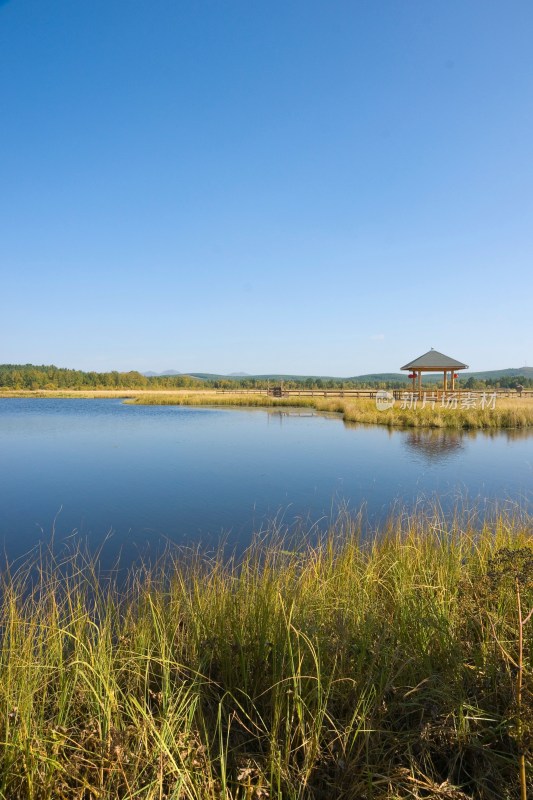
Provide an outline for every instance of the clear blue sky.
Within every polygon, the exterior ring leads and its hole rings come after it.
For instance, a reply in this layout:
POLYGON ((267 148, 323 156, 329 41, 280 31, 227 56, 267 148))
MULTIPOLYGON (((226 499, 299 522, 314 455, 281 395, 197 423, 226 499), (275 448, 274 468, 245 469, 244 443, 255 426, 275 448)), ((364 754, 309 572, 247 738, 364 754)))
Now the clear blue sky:
POLYGON ((432 347, 481 370, 533 364, 533 3, 529 0, 349 0, 212 0, 0 0, 0 363, 46 363, 95 370, 121 369, 348 375, 394 370, 432 347))

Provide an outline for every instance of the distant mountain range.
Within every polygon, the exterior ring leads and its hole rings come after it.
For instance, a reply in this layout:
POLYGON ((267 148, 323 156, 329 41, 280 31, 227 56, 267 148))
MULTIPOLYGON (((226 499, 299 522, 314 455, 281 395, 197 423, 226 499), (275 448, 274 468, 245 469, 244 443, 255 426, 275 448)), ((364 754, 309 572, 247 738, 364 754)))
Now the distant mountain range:
MULTIPOLYGON (((407 372, 397 373, 378 373, 366 374, 345 378, 330 376, 278 374, 260 374, 254 375, 243 372, 235 372, 227 375, 211 373, 183 373, 173 370, 169 370, 161 373, 149 372, 142 373, 147 377, 157 377, 174 376, 185 374, 202 380, 226 380, 248 378, 260 380, 283 381, 304 381, 310 378, 315 379, 341 381, 368 382, 404 382, 407 377, 407 372)), ((482 380, 497 380, 501 378, 522 376, 533 379, 533 367, 524 366, 520 368, 511 368, 480 372, 459 372, 461 380, 471 378, 482 380)), ((424 380, 430 381, 434 380, 438 373, 433 373, 423 376, 424 380)))
POLYGON ((158 373, 151 371, 141 373, 146 377, 168 377, 181 375, 183 373, 173 370, 170 370, 158 373))
POLYGON ((159 373, 148 371, 141 373, 146 377, 170 377, 185 374, 192 376, 205 378, 209 377, 220 378, 233 378, 254 377, 245 372, 236 372, 225 375, 212 375, 205 373, 184 373, 173 370, 168 370, 159 373))

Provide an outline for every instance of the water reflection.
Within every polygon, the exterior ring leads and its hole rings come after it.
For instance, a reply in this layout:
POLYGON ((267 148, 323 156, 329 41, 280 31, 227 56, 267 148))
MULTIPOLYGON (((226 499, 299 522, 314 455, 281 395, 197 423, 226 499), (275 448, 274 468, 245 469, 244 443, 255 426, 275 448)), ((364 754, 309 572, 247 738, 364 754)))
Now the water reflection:
POLYGON ((76 400, 4 399, 0 401, 0 547, 13 559, 47 537, 61 508, 56 527, 57 537, 76 531, 96 549, 112 528, 114 548, 122 553, 156 546, 159 540, 216 546, 221 536, 238 545, 247 546, 251 536, 282 511, 284 524, 303 519, 327 521, 334 517, 338 500, 357 510, 364 505, 369 521, 379 520, 397 498, 411 508, 421 496, 438 497, 442 508, 453 508, 457 491, 485 499, 517 498, 528 509, 533 503, 533 431, 508 430, 488 432, 389 428, 385 426, 342 424, 340 415, 322 414, 308 408, 242 410, 129 406, 113 400, 76 400))
POLYGON ((510 428, 512 429, 492 429, 481 431, 472 431, 468 433, 477 434, 475 433, 481 434, 485 437, 491 439, 500 438, 504 437, 509 441, 514 441, 533 438, 533 429, 510 428))
POLYGON ((267 409, 267 422, 275 421, 282 425, 285 418, 305 418, 317 416, 316 412, 305 410, 285 410, 273 409, 275 410, 267 409))
POLYGON ((445 431, 436 429, 413 429, 404 434, 405 437, 404 442, 409 451, 417 457, 421 457, 424 461, 432 463, 436 461, 447 460, 458 456, 465 448, 465 435, 462 431, 448 430, 445 431))
POLYGON ((473 442, 476 438, 480 437, 485 440, 497 440, 510 442, 533 437, 533 431, 520 429, 494 430, 463 430, 414 428, 403 432, 405 446, 412 454, 428 463, 435 463, 441 461, 447 461, 457 457, 464 452, 469 442, 473 442))
MULTIPOLYGON (((311 417, 318 416, 317 412, 312 410, 296 409, 287 409, 283 410, 277 409, 267 409, 267 413, 271 416, 276 417, 311 417)), ((322 416, 328 416, 323 414, 322 414, 322 416)))

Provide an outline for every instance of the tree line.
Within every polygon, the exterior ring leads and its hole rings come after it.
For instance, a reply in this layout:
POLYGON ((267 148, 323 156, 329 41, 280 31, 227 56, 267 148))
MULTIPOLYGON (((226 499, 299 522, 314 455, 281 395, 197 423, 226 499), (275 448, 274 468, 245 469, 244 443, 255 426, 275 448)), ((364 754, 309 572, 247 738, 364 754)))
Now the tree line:
MULTIPOLYGON (((90 390, 155 389, 202 388, 229 389, 265 389, 269 386, 279 385, 280 379, 252 378, 254 377, 201 379, 188 375, 156 376, 146 376, 137 371, 85 372, 81 370, 59 368, 53 365, 22 365, 2 364, 0 368, 0 388, 14 390, 34 390, 59 389, 70 390, 83 389, 90 390)), ((411 384, 408 380, 374 380, 360 381, 348 378, 344 379, 307 377, 299 379, 295 378, 282 380, 285 389, 345 389, 356 388, 379 389, 398 389, 409 388, 411 384)), ((508 388, 515 389, 519 384, 525 388, 533 388, 533 379, 521 376, 487 379, 478 379, 473 377, 458 380, 458 387, 462 389, 486 389, 508 388)), ((424 389, 442 385, 437 378, 434 383, 424 382, 424 389)))
MULTIPOLYGON (((280 384, 281 378, 256 378, 252 377, 232 378, 198 378, 188 375, 156 376, 146 376, 137 371, 121 372, 117 371, 105 372, 85 371, 57 367, 53 365, 24 365, 2 364, 0 368, 0 388, 16 390, 35 390, 58 389, 70 390, 81 389, 93 390, 100 389, 168 389, 177 388, 252 389, 264 389, 280 384)), ((285 389, 304 389, 368 388, 375 389, 408 387, 407 381, 359 381, 352 379, 341 379, 308 377, 282 380, 285 389)))
POLYGON ((519 385, 526 389, 533 388, 533 379, 522 376, 517 376, 511 377, 510 376, 497 378, 479 379, 472 377, 460 381, 460 388, 465 389, 494 389, 503 388, 516 389, 519 385))
POLYGON ((105 372, 84 371, 57 367, 53 365, 45 366, 0 364, 0 387, 15 390, 64 389, 122 389, 177 388, 200 387, 204 385, 203 381, 188 376, 146 377, 137 371, 121 372, 117 371, 105 372))

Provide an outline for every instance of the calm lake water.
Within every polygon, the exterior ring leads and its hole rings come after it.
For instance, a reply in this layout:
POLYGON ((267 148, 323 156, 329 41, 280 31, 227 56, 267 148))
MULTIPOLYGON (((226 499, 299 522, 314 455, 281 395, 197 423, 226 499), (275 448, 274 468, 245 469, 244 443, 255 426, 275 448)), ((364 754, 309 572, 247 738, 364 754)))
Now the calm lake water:
POLYGON ((299 520, 324 528, 342 503, 355 512, 363 505, 371 524, 385 516, 396 502, 411 507, 417 500, 437 498, 445 509, 451 509, 460 497, 482 505, 498 500, 532 509, 533 485, 533 434, 514 431, 486 434, 428 430, 392 431, 380 426, 347 426, 338 418, 314 415, 301 411, 232 410, 130 406, 116 400, 1 399, 0 404, 0 543, 11 560, 43 541, 48 543, 54 526, 57 540, 74 533, 95 548, 112 532, 104 551, 108 560, 122 550, 129 559, 137 552, 158 552, 164 539, 213 547, 222 535, 240 548, 273 517, 289 527, 299 520))

